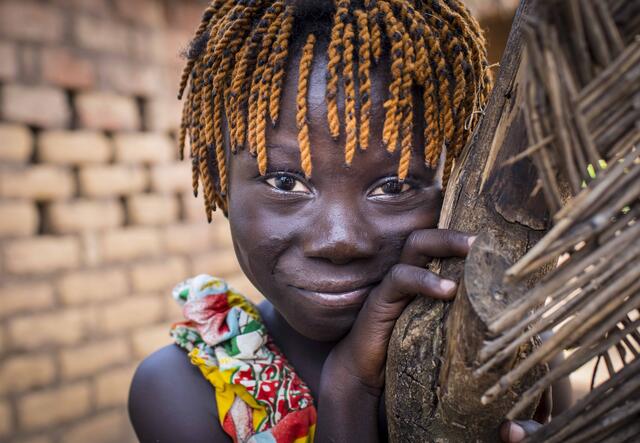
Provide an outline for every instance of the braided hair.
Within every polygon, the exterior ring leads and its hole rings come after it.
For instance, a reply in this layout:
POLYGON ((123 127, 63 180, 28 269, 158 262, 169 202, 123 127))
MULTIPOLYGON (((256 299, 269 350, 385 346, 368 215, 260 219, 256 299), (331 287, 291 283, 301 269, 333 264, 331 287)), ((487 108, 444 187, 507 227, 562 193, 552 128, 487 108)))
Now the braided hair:
POLYGON ((325 14, 328 34, 326 85, 327 122, 331 136, 337 140, 343 127, 345 132, 344 160, 350 165, 358 149, 367 150, 369 143, 371 103, 371 68, 378 64, 385 48, 389 55, 391 78, 384 106, 383 144, 390 153, 399 149, 398 181, 405 180, 414 148, 412 136, 414 114, 413 87, 421 88, 424 113, 424 161, 428 166, 436 167, 444 149, 446 153, 443 181, 445 187, 455 161, 466 143, 474 126, 475 115, 482 111, 489 94, 492 81, 487 61, 486 44, 481 28, 460 0, 212 0, 206 9, 189 50, 179 89, 179 100, 186 93, 179 138, 181 160, 188 137, 192 169, 194 195, 202 187, 208 221, 217 206, 227 212, 227 160, 225 156, 223 122, 226 117, 231 153, 246 148, 256 157, 260 174, 265 174, 268 162, 266 136, 267 120, 274 126, 278 123, 280 102, 292 37, 299 29, 304 41, 299 68, 296 119, 302 170, 308 178, 312 173, 312 152, 307 121, 307 91, 317 35, 301 27, 294 29, 294 21, 312 17, 315 22, 325 14), (340 84, 344 90, 344 116, 339 116, 338 91, 340 84))

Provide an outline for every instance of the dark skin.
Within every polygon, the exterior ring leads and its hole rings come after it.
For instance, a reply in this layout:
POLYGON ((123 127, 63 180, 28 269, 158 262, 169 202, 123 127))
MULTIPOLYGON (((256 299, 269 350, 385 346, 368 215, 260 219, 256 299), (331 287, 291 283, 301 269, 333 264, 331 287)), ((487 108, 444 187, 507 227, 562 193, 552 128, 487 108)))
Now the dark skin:
MULTIPOLYGON (((424 269, 431 257, 465 257, 474 237, 464 233, 436 229, 442 201, 438 171, 425 167, 419 148, 415 152, 409 177, 403 184, 395 180, 399 153, 388 154, 381 140, 385 112, 382 106, 388 83, 384 60, 372 74, 372 107, 370 148, 356 154, 351 168, 344 165, 343 139, 334 142, 327 127, 325 95, 326 39, 316 50, 310 81, 308 117, 312 144, 313 177, 306 179, 301 172, 295 123, 298 57, 291 59, 282 97, 280 123, 267 131, 269 163, 267 175, 260 176, 256 162, 246 149, 230 157, 229 218, 235 251, 243 271, 267 300, 258 306, 270 334, 312 392, 318 407, 317 441, 368 441, 386 440, 386 421, 383 402, 384 374, 387 347, 393 326, 406 305, 416 296, 448 300, 455 296, 456 284, 424 269)), ((213 389, 176 345, 169 345, 145 359, 133 380, 129 403, 130 416, 140 441, 194 442, 231 441, 218 424, 213 389)), ((521 441, 523 427, 510 428, 508 423, 502 431, 504 441, 521 441)), ((422 125, 416 117, 413 142, 422 146, 422 125)))

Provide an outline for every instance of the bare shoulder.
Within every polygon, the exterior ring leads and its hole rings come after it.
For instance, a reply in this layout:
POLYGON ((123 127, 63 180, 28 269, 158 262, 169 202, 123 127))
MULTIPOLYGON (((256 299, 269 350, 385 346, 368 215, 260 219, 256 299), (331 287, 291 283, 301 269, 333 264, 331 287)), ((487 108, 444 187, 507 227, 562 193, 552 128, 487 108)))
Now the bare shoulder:
POLYGON ((230 442, 229 438, 222 429, 219 423, 214 390, 210 383, 203 377, 198 368, 192 365, 186 352, 175 344, 171 344, 156 351, 144 359, 138 367, 133 377, 129 393, 128 407, 130 420, 141 443, 152 442, 230 442))

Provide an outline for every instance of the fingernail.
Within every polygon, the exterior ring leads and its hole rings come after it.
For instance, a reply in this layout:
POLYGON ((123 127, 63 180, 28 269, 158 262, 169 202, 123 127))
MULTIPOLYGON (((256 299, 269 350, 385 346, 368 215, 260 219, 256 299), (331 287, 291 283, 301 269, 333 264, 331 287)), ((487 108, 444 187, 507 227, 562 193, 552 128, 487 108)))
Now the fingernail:
POLYGON ((510 442, 514 442, 513 443, 522 441, 525 437, 526 435, 524 429, 520 426, 514 423, 510 424, 509 434, 509 438, 510 442))
POLYGON ((474 242, 477 238, 477 234, 476 236, 472 236, 467 239, 468 245, 470 248, 474 242))
POLYGON ((440 288, 447 293, 453 292, 457 286, 455 282, 447 279, 441 279, 440 284, 440 288))

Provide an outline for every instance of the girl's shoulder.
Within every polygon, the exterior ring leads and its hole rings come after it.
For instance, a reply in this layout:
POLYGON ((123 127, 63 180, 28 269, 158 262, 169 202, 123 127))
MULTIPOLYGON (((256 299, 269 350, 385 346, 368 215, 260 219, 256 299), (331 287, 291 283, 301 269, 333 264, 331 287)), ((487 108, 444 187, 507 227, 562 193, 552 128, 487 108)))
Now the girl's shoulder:
POLYGON ((140 441, 229 441, 227 434, 241 441, 252 435, 272 441, 275 435, 290 435, 311 436, 315 427, 316 412, 310 390, 291 366, 268 334, 259 309, 245 297, 228 286, 224 280, 204 274, 183 281, 174 288, 172 295, 181 307, 185 319, 172 324, 168 330, 175 343, 153 353, 140 364, 133 379, 130 392, 129 409, 132 422, 140 441))
POLYGON ((142 442, 170 441, 211 442, 226 442, 230 440, 219 424, 214 388, 202 375, 197 367, 192 365, 186 351, 173 343, 156 351, 144 359, 139 365, 134 375, 130 388, 128 406, 130 418, 138 438, 142 442))
POLYGON ((144 443, 160 441, 227 442, 231 440, 220 425, 214 385, 202 375, 201 369, 194 364, 195 359, 203 364, 209 362, 212 351, 203 339, 222 341, 227 334, 219 334, 218 322, 212 321, 210 317, 227 317, 230 308, 235 307, 248 315, 240 316, 230 323, 237 328, 247 322, 256 309, 247 299, 229 288, 224 280, 206 275, 199 275, 177 283, 172 292, 172 297, 182 308, 186 320, 167 325, 167 332, 174 338, 174 343, 157 350, 142 361, 137 368, 130 386, 128 407, 131 421, 139 440, 144 443))

